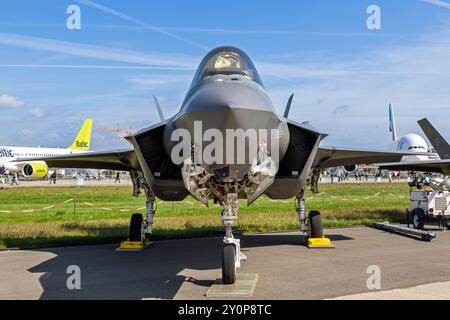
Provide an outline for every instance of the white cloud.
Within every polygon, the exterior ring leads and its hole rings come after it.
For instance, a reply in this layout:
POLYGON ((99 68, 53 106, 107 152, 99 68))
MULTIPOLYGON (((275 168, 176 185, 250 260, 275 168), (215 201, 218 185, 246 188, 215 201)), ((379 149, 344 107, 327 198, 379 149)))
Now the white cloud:
POLYGON ((437 5, 443 7, 448 8, 446 9, 450 9, 450 3, 445 2, 440 0, 423 0, 423 2, 424 2, 437 5))
POLYGON ((176 85, 180 85, 187 86, 190 82, 192 80, 192 76, 190 74, 186 75, 179 74, 181 75, 165 75, 143 76, 130 77, 127 79, 133 86, 137 87, 147 89, 147 90, 152 89, 176 85))
POLYGON ((168 31, 164 29, 150 24, 141 20, 135 18, 119 11, 100 4, 90 0, 74 0, 80 3, 91 7, 97 9, 106 13, 117 17, 125 21, 130 22, 136 25, 164 35, 176 40, 181 41, 202 49, 208 49, 208 48, 200 44, 179 36, 168 31))
POLYGON ((25 129, 20 129, 19 132, 19 136, 23 138, 31 138, 35 137, 35 131, 28 128, 23 128, 25 129))
POLYGON ((2 94, 1 96, 0 94, 0 108, 19 108, 24 106, 26 104, 25 103, 16 97, 7 95, 6 94, 2 94))
POLYGON ((176 55, 156 53, 140 53, 128 50, 120 50, 112 48, 90 45, 44 38, 25 36, 16 34, 0 33, 0 44, 32 49, 47 51, 82 57, 127 63, 132 63, 150 66, 154 66, 174 68, 175 67, 192 69, 198 62, 198 58, 193 56, 185 55, 176 55))
POLYGON ((376 48, 361 55, 349 58, 341 58, 332 53, 325 57, 322 52, 319 58, 314 58, 314 53, 291 64, 287 63, 279 64, 263 61, 255 65, 260 67, 262 79, 270 84, 267 88, 277 110, 281 114, 291 92, 296 93, 291 113, 291 118, 300 122, 310 120, 312 125, 330 135, 323 143, 348 146, 385 148, 389 141, 387 109, 389 103, 393 103, 396 109, 397 125, 400 135, 412 132, 422 133, 416 121, 426 116, 441 130, 443 135, 450 139, 450 128, 447 124, 450 114, 450 92, 447 87, 450 82, 450 42, 441 41, 450 37, 450 28, 444 25, 439 32, 418 37, 413 43, 390 45, 376 48), (338 119, 333 116, 337 106, 351 105, 351 109, 338 119))
POLYGON ((29 110, 30 114, 37 118, 42 118, 43 116, 44 115, 42 110, 38 107, 33 107, 33 108, 29 110))

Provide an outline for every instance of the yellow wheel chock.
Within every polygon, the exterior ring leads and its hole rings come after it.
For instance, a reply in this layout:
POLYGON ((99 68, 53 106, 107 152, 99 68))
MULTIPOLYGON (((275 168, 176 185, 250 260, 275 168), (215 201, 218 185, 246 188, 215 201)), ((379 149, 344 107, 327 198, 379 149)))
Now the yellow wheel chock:
POLYGON ((332 243, 330 239, 325 237, 319 238, 308 238, 310 237, 306 238, 306 244, 308 248, 335 248, 334 244, 332 243))
POLYGON ((120 247, 115 250, 117 251, 139 251, 143 250, 150 244, 148 241, 144 240, 145 241, 124 241, 120 243, 120 247))

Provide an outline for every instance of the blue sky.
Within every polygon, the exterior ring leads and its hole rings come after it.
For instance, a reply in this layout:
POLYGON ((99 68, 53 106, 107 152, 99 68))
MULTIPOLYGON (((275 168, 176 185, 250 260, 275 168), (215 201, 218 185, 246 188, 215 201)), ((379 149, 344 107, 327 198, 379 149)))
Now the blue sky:
MULTIPOLYGON (((447 122, 450 111, 450 1, 426 0, 367 1, 361 0, 225 1, 159 1, 137 0, 130 1, 46 0, 37 1, 1 0, 0 25, 0 144, 7 145, 62 147, 69 145, 84 118, 92 117, 97 124, 113 127, 137 129, 158 122, 158 115, 152 101, 153 94, 159 97, 165 114, 169 117, 177 111, 189 85, 196 66, 209 49, 225 44, 239 47, 248 53, 257 67, 277 110, 281 114, 288 97, 293 91, 296 95, 290 117, 298 121, 308 121, 317 128, 331 135, 325 140, 328 145, 383 148, 390 142, 386 109, 391 101, 395 106, 398 133, 421 132, 415 121, 426 116, 450 139, 450 131, 447 122), (81 8, 81 30, 67 30, 66 25, 66 7, 74 4, 81 8), (366 9, 373 3, 381 8, 382 30, 368 30, 366 9)), ((91 146, 98 150, 127 147, 126 143, 113 134, 95 129, 91 146)))

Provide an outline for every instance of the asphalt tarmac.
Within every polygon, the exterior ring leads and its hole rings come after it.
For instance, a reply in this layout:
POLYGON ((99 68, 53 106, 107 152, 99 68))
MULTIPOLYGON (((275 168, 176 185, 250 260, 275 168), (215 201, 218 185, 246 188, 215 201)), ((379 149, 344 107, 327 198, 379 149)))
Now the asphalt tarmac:
MULTIPOLYGON (((334 241, 336 249, 309 249, 305 247, 303 237, 298 233, 273 233, 244 235, 240 237, 244 254, 249 258, 238 272, 258 273, 259 277, 253 299, 323 299, 347 296, 351 298, 365 297, 374 299, 382 298, 384 291, 450 281, 450 231, 437 233, 437 241, 426 242, 365 227, 357 228, 328 229, 324 232, 334 241), (367 273, 369 266, 378 266, 381 273, 381 291, 367 288, 367 280, 372 275, 367 273)), ((0 252, 0 299, 206 299, 205 294, 220 274, 222 239, 218 237, 181 240, 156 241, 143 252, 115 252, 116 245, 81 246, 33 250, 13 250, 0 252), (68 267, 74 265, 80 268, 80 289, 68 290, 67 281, 72 274, 67 273, 68 267)), ((450 286, 437 286, 446 289, 438 294, 436 298, 450 298, 450 286)), ((73 284, 74 277, 69 282, 73 284)))

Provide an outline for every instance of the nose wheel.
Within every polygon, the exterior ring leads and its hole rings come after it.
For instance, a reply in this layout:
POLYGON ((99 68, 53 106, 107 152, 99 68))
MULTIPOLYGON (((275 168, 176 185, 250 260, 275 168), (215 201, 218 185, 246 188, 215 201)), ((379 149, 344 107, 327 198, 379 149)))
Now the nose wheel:
POLYGON ((234 245, 230 244, 224 244, 222 254, 222 280, 224 284, 233 284, 236 280, 236 265, 235 261, 236 257, 236 249, 234 245))
POLYGON ((238 208, 238 197, 236 193, 230 193, 226 195, 226 200, 224 205, 224 209, 222 213, 222 222, 225 228, 225 236, 223 240, 222 259, 222 280, 223 284, 234 284, 236 280, 236 271, 241 265, 241 260, 245 260, 248 258, 243 254, 241 253, 240 244, 240 240, 233 237, 232 228, 234 222, 237 218, 238 208))

